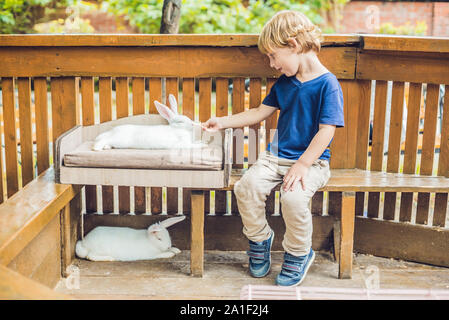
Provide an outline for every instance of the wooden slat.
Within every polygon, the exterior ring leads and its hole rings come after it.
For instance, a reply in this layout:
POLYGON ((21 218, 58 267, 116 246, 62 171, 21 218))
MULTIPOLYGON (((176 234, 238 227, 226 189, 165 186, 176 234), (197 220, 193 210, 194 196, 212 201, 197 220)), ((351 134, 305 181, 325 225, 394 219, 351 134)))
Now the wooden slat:
MULTIPOLYGON (((191 119, 195 119, 195 78, 184 78, 182 86, 183 95, 182 104, 182 114, 185 115, 191 119)), ((191 191, 187 188, 182 188, 183 202, 183 214, 190 214, 191 208, 191 191)))
MULTIPOLYGON (((449 86, 446 84, 445 89, 444 103, 442 113, 441 137, 440 142, 440 153, 439 158, 437 175, 449 177, 449 86)), ((435 196, 435 200, 433 220, 433 226, 437 226, 444 227, 446 221, 447 213, 448 193, 437 193, 435 196)))
MULTIPOLYGON (((392 94, 391 109, 388 151, 387 172, 399 172, 399 161, 400 157, 402 125, 404 101, 404 82, 393 82, 392 94)), ((394 220, 397 193, 386 192, 385 195, 383 219, 388 220, 394 220)))
POLYGON ((355 229, 354 247, 357 252, 371 254, 383 257, 392 257, 403 260, 409 260, 434 265, 444 266, 449 267, 449 256, 447 253, 447 245, 449 242, 449 230, 436 227, 432 227, 407 223, 399 223, 391 221, 384 221, 376 219, 366 219, 356 216, 355 229))
MULTIPOLYGON (((261 126, 260 123, 254 124, 256 125, 249 126, 248 149, 248 167, 255 163, 258 158, 260 150, 260 136, 259 131, 261 126)), ((257 78, 250 78, 250 89, 249 104, 249 108, 257 108, 261 103, 261 95, 262 83, 261 79, 257 78)))
MULTIPOLYGON (((407 120, 406 135, 404 151, 404 161, 403 172, 407 174, 411 174, 415 173, 416 167, 416 158, 418 151, 419 118, 421 102, 422 83, 409 83, 409 95, 407 109, 407 120)), ((403 192, 401 195, 401 201, 399 217, 399 221, 409 222, 411 221, 413 202, 413 193, 409 193, 403 192)))
MULTIPOLYGON (((154 104, 155 100, 162 102, 162 78, 149 78, 149 85, 150 101, 149 110, 150 114, 158 114, 157 110, 154 104)), ((158 214, 162 213, 162 187, 151 187, 151 214, 158 214)))
POLYGON ((401 81, 421 83, 448 84, 449 65, 444 61, 447 61, 447 54, 438 54, 412 53, 393 51, 389 52, 385 51, 359 51, 357 55, 357 69, 356 78, 370 80, 370 79, 383 80, 401 81))
POLYGON ((38 175, 44 171, 49 168, 49 142, 48 119, 47 85, 46 78, 35 78, 34 81, 35 112, 36 130, 36 139, 37 161, 37 169, 38 175))
MULTIPOLYGON (((116 107, 117 119, 123 118, 129 116, 129 82, 127 77, 117 77, 116 80, 116 107)), ((130 210, 130 187, 126 186, 118 186, 119 208, 119 214, 129 214, 130 210)))
POLYGON ((18 85, 19 119, 20 123, 20 143, 22 186, 24 186, 30 182, 34 178, 33 155, 32 127, 31 102, 31 80, 28 78, 21 78, 17 79, 18 85))
MULTIPOLYGON (((92 125, 95 123, 94 104, 94 81, 92 77, 81 77, 81 91, 82 113, 82 124, 85 126, 92 125)), ((97 212, 97 199, 96 186, 86 185, 85 188, 85 199, 86 213, 97 212)))
POLYGON ((422 37, 403 37, 384 35, 363 35, 363 50, 379 50, 396 51, 419 52, 428 52, 449 53, 449 43, 445 37, 434 37, 430 38, 422 37))
MULTIPOLYGON (((427 84, 427 88, 425 113, 422 148, 420 168, 420 175, 432 175, 435 150, 435 145, 436 129, 438 109, 439 85, 427 84)), ((430 193, 419 193, 418 196, 416 218, 416 223, 421 224, 427 224, 430 205, 430 193)))
POLYGON ((3 113, 4 132, 5 142, 5 156, 7 188, 7 197, 10 197, 19 190, 18 177, 17 146, 15 112, 14 88, 15 86, 13 78, 2 78, 2 91, 3 113))
MULTIPOLYGON (((216 78, 216 117, 222 117, 228 115, 228 90, 229 82, 227 78, 216 78)), ((215 193, 215 214, 220 215, 225 214, 227 209, 227 191, 219 191, 218 189, 215 193)))
MULTIPOLYGON (((133 111, 133 115, 144 114, 145 112, 145 78, 141 77, 135 77, 132 81, 132 97, 133 111)), ((140 214, 146 212, 146 200, 145 187, 134 187, 134 210, 135 214, 140 214)))
POLYGON ((342 198, 342 205, 340 217, 340 225, 339 232, 340 230, 339 241, 339 268, 338 277, 341 279, 348 279, 352 278, 352 263, 354 231, 355 207, 355 192, 344 192, 342 198))
MULTIPOLYGON (((378 172, 356 169, 333 169, 331 172, 331 177, 326 185, 318 190, 325 191, 329 191, 329 193, 339 193, 347 191, 365 192, 369 191, 378 192, 413 192, 446 193, 449 189, 449 178, 436 176, 423 176, 410 174, 378 172)), ((242 177, 242 170, 234 170, 231 176, 229 186, 221 190, 231 190, 236 182, 242 177)), ((333 206, 329 204, 329 214, 337 212, 339 205, 333 206)), ((273 189, 278 191, 280 184, 273 189)))
POLYGON ((355 80, 340 80, 340 84, 342 89, 344 102, 344 108, 345 128, 338 128, 335 133, 331 146, 331 152, 332 154, 330 162, 331 168, 354 168, 356 160, 357 126, 357 121, 352 121, 352 119, 357 119, 358 115, 361 96, 359 92, 359 88, 355 80))
POLYGON ((79 84, 77 78, 72 77, 51 78, 52 112, 52 122, 53 144, 60 135, 74 126, 79 124, 79 101, 78 97, 79 91, 79 84))
MULTIPOLYGON (((99 77, 99 92, 100 114, 100 123, 112 120, 112 79, 109 77, 99 77)), ((114 210, 113 204, 114 202, 113 196, 114 198, 113 186, 101 186, 102 192, 102 197, 103 213, 112 213, 114 210)))
MULTIPOLYGON (((201 78, 208 77, 267 77, 280 76, 279 72, 270 67, 267 56, 261 54, 257 47, 112 47, 91 47, 87 49, 82 47, 0 47, 0 61, 8 61, 0 70, 0 77, 16 76, 21 77, 52 76, 111 76, 116 77, 127 76, 201 78)), ((339 78, 346 79, 354 79, 355 73, 356 48, 350 47, 331 47, 320 50, 320 61, 333 73, 339 78)))
MULTIPOLYGON (((240 128, 234 128, 233 132, 234 136, 233 151, 233 165, 232 167, 236 169, 243 168, 244 156, 244 127, 240 128)), ((244 78, 233 78, 232 105, 232 114, 236 114, 244 111, 245 80, 244 78)))
MULTIPOLYGON (((24 35, 20 34, 8 35, 0 35, 2 45, 7 46, 83 46, 91 47, 100 46, 139 46, 143 47, 166 46, 218 46, 222 47, 231 46, 257 46, 258 34, 156 34, 70 34, 58 35, 30 34, 24 35)), ((357 44, 360 40, 360 36, 355 34, 328 34, 323 36, 322 46, 326 46, 338 44, 357 44)), ((429 36, 426 41, 433 40, 429 36)))
MULTIPOLYGON (((233 162, 232 169, 242 169, 244 162, 244 128, 233 128, 233 162)), ((233 78, 232 103, 232 114, 236 114, 244 111, 245 82, 245 78, 233 78)), ((231 198, 231 213, 238 212, 237 200, 233 190, 232 189, 231 198)))
MULTIPOLYGON (((267 148, 268 144, 272 141, 275 131, 277 127, 277 123, 279 115, 279 110, 278 110, 265 120, 265 149, 267 148)), ((276 192, 272 191, 265 202, 267 214, 271 215, 275 213, 275 200, 276 192)), ((272 87, 277 80, 276 78, 267 78, 266 83, 266 95, 268 95, 272 87)))
MULTIPOLYGON (((174 188, 168 187, 167 190, 167 213, 170 214, 174 214, 178 213, 178 188, 174 188)), ((179 85, 178 78, 167 78, 166 81, 166 103, 168 103, 168 95, 171 94, 175 96, 177 102, 178 101, 179 101, 178 90, 179 92, 179 85)), ((178 113, 179 111, 179 103, 178 104, 178 113)))
POLYGON ((204 205, 205 201, 204 196, 204 191, 196 190, 191 192, 191 255, 190 259, 191 271, 191 275, 199 277, 203 277, 204 263, 204 217, 205 219, 204 210, 205 210, 204 205))
MULTIPOLYGON (((211 116, 211 100, 212 82, 211 78, 200 78, 199 81, 199 121, 204 122, 208 120, 211 116)), ((205 205, 205 212, 206 214, 210 212, 210 192, 205 190, 204 194, 205 202, 204 207, 205 205)))
MULTIPOLYGON (((387 86, 387 81, 376 81, 375 94, 375 101, 374 112, 371 157, 371 164, 370 171, 382 171, 383 156, 385 121, 386 106, 387 86)), ((380 193, 369 193, 368 204, 368 217, 378 218, 379 210, 380 193)))
MULTIPOLYGON (((369 131, 370 109, 371 85, 371 81, 367 80, 358 80, 359 105, 357 132, 357 139, 356 154, 355 167, 360 169, 367 170, 367 163, 369 143, 369 131)), ((356 195, 356 215, 361 217, 364 213, 364 203, 365 193, 357 192, 356 195)))

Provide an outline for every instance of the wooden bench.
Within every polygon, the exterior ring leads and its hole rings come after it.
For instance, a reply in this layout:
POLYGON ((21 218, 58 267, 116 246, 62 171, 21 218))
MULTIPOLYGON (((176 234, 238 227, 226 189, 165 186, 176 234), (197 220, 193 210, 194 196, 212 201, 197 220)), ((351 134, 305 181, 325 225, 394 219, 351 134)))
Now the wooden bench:
MULTIPOLYGON (((337 216, 334 225, 334 245, 335 255, 339 265, 338 277, 343 279, 352 277, 352 259, 353 247, 356 192, 410 192, 433 193, 449 193, 449 178, 441 177, 367 171, 358 169, 332 169, 331 177, 327 185, 318 191, 342 192, 341 214, 337 216)), ((192 196, 192 218, 191 223, 192 239, 191 271, 193 275, 201 276, 203 272, 203 263, 204 205, 204 192, 196 189, 192 196)), ((242 170, 233 170, 229 187, 220 190, 233 190, 234 185, 242 176, 242 170)), ((275 188, 277 192, 280 188, 280 184, 275 188)))

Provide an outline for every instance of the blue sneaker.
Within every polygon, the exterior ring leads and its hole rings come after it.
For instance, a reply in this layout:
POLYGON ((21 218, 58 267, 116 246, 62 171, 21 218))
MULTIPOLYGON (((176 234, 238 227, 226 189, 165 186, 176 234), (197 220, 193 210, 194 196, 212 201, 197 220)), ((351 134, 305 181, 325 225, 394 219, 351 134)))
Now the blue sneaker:
POLYGON ((294 256, 286 252, 285 252, 284 256, 284 260, 280 274, 276 277, 276 284, 280 286, 296 286, 300 284, 304 279, 306 275, 309 268, 314 260, 315 256, 315 252, 311 249, 307 255, 299 256, 294 256))
POLYGON ((270 238, 264 241, 258 242, 249 241, 250 250, 246 251, 249 257, 249 267, 250 273, 253 277, 260 278, 265 276, 269 273, 271 265, 271 248, 274 237, 274 232, 272 231, 270 238))

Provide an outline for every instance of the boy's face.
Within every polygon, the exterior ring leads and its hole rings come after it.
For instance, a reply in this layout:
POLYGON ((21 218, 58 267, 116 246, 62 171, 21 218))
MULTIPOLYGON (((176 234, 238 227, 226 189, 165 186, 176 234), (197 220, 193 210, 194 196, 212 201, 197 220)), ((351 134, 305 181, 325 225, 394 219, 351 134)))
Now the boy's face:
POLYGON ((286 47, 284 48, 277 48, 273 49, 273 51, 268 53, 267 55, 270 61, 270 67, 274 68, 289 77, 297 74, 299 67, 299 60, 300 56, 298 52, 297 48, 291 47, 286 47))

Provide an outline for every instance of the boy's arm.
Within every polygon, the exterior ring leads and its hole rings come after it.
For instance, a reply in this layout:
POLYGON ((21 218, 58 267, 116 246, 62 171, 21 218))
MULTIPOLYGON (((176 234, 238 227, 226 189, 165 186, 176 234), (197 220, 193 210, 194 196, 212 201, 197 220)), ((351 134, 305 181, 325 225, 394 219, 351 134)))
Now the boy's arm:
POLYGON ((305 191, 305 186, 303 178, 306 176, 309 168, 313 163, 313 162, 319 158, 328 146, 332 139, 334 135, 336 127, 335 125, 319 124, 319 130, 312 140, 310 144, 306 150, 296 162, 292 166, 284 177, 284 181, 283 185, 284 191, 293 190, 300 181, 303 189, 305 191))
POLYGON ((206 129, 216 130, 228 128, 238 128, 255 124, 259 123, 267 118, 277 110, 277 108, 261 104, 259 107, 250 109, 233 115, 209 119, 208 121, 203 124, 203 128, 206 129))

